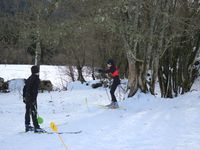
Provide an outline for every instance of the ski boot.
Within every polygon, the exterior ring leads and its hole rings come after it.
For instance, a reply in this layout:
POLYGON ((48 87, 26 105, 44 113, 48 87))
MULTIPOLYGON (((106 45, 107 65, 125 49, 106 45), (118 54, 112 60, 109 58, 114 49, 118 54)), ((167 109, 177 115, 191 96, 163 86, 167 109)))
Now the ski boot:
POLYGON ((30 125, 26 125, 25 128, 25 132, 32 131, 34 131, 34 127, 33 127, 30 125))
POLYGON ((105 106, 109 107, 107 108, 115 109, 119 108, 118 103, 116 102, 111 102, 111 104, 105 106))
POLYGON ((40 128, 34 128, 34 133, 45 133, 48 132, 43 129, 39 127, 40 128))

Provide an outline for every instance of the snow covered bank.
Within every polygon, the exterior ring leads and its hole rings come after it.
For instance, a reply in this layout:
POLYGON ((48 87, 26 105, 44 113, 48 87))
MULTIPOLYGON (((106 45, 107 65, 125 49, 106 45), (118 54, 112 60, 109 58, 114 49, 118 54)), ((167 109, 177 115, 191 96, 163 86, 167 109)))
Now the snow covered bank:
MULTIPOLYGON (((138 93, 132 98, 119 101, 120 109, 115 110, 105 109, 98 106, 110 103, 109 102, 108 97, 104 88, 93 89, 77 82, 69 84, 69 91, 39 93, 38 98, 38 111, 45 121, 40 127, 50 131, 49 125, 52 120, 58 125, 59 131, 75 131, 82 130, 82 133, 74 135, 70 134, 63 134, 61 135, 64 141, 68 146, 69 150, 200 150, 200 94, 199 89, 196 88, 197 91, 190 92, 177 98, 171 99, 163 99, 147 94, 138 93)), ((18 92, 12 92, 6 94, 0 93, 0 142, 1 150, 59 150, 64 150, 65 148, 59 140, 58 136, 54 134, 48 135, 50 134, 19 133, 24 130, 24 113, 25 109, 21 96, 18 92)))
MULTIPOLYGON (((69 79, 66 74, 66 67, 59 66, 55 66, 41 65, 40 72, 40 76, 41 80, 50 80, 55 87, 61 87, 66 86, 66 85, 69 80, 69 79)), ((0 71, 1 69, 0 76, 1 77, 3 77, 6 81, 8 80, 22 78, 28 78, 31 74, 31 73, 30 69, 32 65, 0 65, 0 71)))
MULTIPOLYGON (((50 131, 49 125, 52 120, 57 123, 60 131, 73 131, 82 130, 82 133, 75 135, 62 134, 62 137, 70 149, 81 150, 87 149, 88 150, 108 150, 112 149, 121 150, 131 150, 135 149, 140 150, 200 150, 200 119, 199 121, 200 113, 200 93, 196 92, 189 93, 176 99, 166 99, 156 98, 150 95, 146 95, 139 93, 134 97, 124 101, 120 101, 119 104, 122 109, 112 110, 104 109, 98 106, 100 104, 108 104, 109 102, 104 89, 102 88, 93 90, 89 87, 82 88, 74 88, 70 91, 45 93, 40 93, 38 99, 39 113, 44 119, 44 123, 42 127, 50 131)), ((27 135, 18 133, 24 130, 24 105, 18 93, 9 93, 7 94, 0 94, 0 118, 1 122, 0 127, 0 144, 2 150, 23 150, 27 149, 34 150, 36 149, 41 150, 49 149, 47 150, 60 150, 65 149, 56 135, 41 135, 29 133, 27 135)))

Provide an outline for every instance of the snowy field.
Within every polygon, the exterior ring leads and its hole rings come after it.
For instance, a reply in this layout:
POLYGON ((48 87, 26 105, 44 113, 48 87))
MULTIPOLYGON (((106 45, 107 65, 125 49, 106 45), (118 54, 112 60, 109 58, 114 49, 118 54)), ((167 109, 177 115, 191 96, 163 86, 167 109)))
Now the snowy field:
MULTIPOLYGON (((40 79, 43 80, 50 80, 55 87, 56 88, 61 89, 65 86, 67 86, 68 82, 71 82, 71 80, 68 75, 69 73, 69 69, 68 69, 64 66, 55 66, 41 65, 40 70, 40 79)), ((0 63, 0 77, 4 78, 5 80, 5 81, 13 79, 18 79, 27 78, 30 76, 31 72, 31 66, 33 65, 1 65, 0 63)), ((84 73, 86 77, 87 81, 91 79, 91 77, 87 75, 89 73, 85 71, 84 73)), ((76 70, 74 74, 76 78, 77 76, 76 70)), ((84 67, 84 71, 85 70, 88 68, 84 67)))
MULTIPOLYGON (((51 131, 49 123, 53 120, 58 126, 59 131, 83 131, 79 134, 61 134, 63 140, 68 147, 68 150, 200 150, 200 101, 199 80, 193 87, 193 91, 174 99, 163 99, 147 94, 137 93, 134 97, 119 101, 120 109, 112 110, 99 107, 99 105, 109 104, 109 100, 105 88, 92 89, 91 87, 82 85, 78 82, 68 84, 68 91, 59 91, 39 93, 38 98, 38 113, 43 117, 44 123, 40 126, 46 130, 51 131)), ((21 133, 24 129, 24 118, 25 108, 19 91, 15 91, 5 94, 0 92, 0 150, 63 150, 65 149, 57 134, 45 134, 21 133)), ((0 65, 0 76, 7 80, 15 78, 27 78, 30 74, 30 66, 23 65, 0 65)), ((64 73, 57 71, 59 67, 47 66, 41 66, 41 78, 50 79, 56 85, 60 85, 60 79, 65 79, 64 73)), ((117 90, 118 100, 120 96, 119 90, 117 90)))

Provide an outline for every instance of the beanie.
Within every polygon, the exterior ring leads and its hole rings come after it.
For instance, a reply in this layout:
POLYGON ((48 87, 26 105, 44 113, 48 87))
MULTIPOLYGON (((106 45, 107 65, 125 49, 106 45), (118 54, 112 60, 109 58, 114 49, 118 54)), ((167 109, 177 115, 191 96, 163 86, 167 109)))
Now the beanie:
POLYGON ((31 69, 32 74, 39 73, 39 69, 38 66, 32 66, 31 69))
POLYGON ((108 59, 107 64, 114 65, 114 60, 112 59, 108 59))

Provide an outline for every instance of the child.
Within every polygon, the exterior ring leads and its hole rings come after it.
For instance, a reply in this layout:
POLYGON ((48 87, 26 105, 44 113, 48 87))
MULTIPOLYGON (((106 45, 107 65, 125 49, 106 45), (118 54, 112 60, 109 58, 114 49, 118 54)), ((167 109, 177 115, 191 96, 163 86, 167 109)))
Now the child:
POLYGON ((40 128, 40 127, 37 120, 37 100, 38 90, 40 82, 39 75, 39 68, 36 66, 32 66, 31 69, 32 75, 26 80, 25 85, 23 89, 23 101, 26 105, 25 120, 25 130, 26 132, 30 131, 39 132, 44 132, 44 130, 40 128), (30 116, 32 117, 32 121, 34 126, 34 129, 30 124, 30 116))
POLYGON ((115 65, 114 61, 111 59, 110 58, 107 62, 107 65, 108 69, 106 70, 99 69, 99 72, 102 73, 110 73, 112 78, 113 78, 113 80, 110 91, 111 96, 111 100, 112 102, 108 105, 106 106, 113 109, 119 108, 116 98, 114 94, 117 87, 120 83, 119 75, 119 71, 117 67, 115 65))

